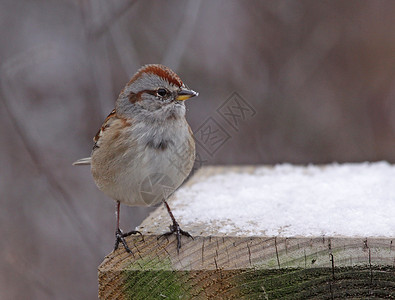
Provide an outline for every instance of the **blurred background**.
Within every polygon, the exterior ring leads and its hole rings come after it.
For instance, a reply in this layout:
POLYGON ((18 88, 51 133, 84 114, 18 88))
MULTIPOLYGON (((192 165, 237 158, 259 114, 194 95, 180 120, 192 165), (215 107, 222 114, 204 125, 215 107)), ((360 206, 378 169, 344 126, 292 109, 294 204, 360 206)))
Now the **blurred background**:
MULTIPOLYGON (((93 299, 97 297, 97 267, 113 247, 115 226, 114 203, 97 189, 91 177, 89 167, 72 167, 70 163, 79 158, 89 156, 93 137, 110 111, 121 89, 139 67, 148 63, 163 63, 175 70, 189 87, 199 92, 200 96, 187 102, 187 117, 198 142, 198 158, 196 169, 206 164, 260 164, 293 163, 298 164, 387 160, 395 163, 395 1, 160 1, 91 0, 57 1, 0 0, 0 283, 0 299, 93 299)), ((139 224, 151 209, 122 207, 122 228, 129 230, 139 224)))

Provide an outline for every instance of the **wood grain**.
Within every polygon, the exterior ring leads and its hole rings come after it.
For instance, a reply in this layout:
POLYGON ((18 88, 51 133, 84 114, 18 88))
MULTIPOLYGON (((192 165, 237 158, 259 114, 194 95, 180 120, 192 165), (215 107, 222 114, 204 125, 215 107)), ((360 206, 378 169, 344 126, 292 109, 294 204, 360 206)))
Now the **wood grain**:
MULTIPOLYGON (((140 228, 144 235, 144 242, 137 235, 126 239, 134 255, 127 254, 123 248, 109 254, 99 267, 99 298, 104 299, 265 299, 345 299, 395 298, 395 250, 392 239, 375 237, 280 237, 219 235, 214 227, 207 230, 202 224, 182 228, 194 234, 194 240, 182 236, 182 247, 177 255, 175 237, 157 239, 166 229, 170 221, 164 208, 160 207, 143 222, 140 228)), ((200 170, 187 184, 189 185, 210 175, 231 171, 252 172, 255 167, 207 167, 200 170)))

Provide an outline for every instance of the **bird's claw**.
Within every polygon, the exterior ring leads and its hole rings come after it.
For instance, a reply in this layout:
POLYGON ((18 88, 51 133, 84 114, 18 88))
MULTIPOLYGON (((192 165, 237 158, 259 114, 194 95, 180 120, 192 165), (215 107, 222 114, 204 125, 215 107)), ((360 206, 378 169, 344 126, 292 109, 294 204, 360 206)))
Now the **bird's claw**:
POLYGON ((138 231, 132 231, 125 233, 123 233, 121 229, 118 228, 115 233, 116 239, 114 247, 114 251, 118 249, 119 243, 123 243, 122 244, 127 252, 132 254, 132 252, 128 246, 126 240, 124 238, 133 234, 140 234, 142 238, 143 242, 144 240, 143 235, 138 231))
POLYGON ((179 250, 181 247, 181 235, 194 239, 193 236, 186 231, 182 230, 177 222, 174 222, 173 224, 169 226, 170 229, 171 230, 161 235, 157 238, 159 240, 160 238, 169 236, 173 234, 175 234, 177 239, 177 251, 179 254, 179 250))

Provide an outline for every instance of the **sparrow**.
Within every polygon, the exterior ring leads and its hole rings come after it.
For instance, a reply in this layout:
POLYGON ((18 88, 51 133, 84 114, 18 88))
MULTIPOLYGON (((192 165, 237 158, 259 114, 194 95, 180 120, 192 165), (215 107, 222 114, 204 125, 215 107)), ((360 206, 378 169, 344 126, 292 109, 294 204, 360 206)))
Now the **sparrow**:
POLYGON ((141 233, 135 230, 124 233, 120 228, 120 204, 132 206, 151 206, 163 202, 172 221, 171 230, 160 236, 176 235, 177 241, 177 252, 181 247, 181 235, 193 238, 189 233, 181 229, 168 204, 167 200, 188 176, 192 169, 195 158, 195 145, 192 131, 185 117, 186 109, 184 101, 199 94, 186 87, 178 75, 167 67, 159 64, 150 64, 142 67, 137 71, 121 92, 115 103, 115 109, 108 115, 103 124, 93 139, 94 143, 90 157, 78 160, 72 165, 90 165, 92 175, 97 186, 104 194, 116 201, 116 227, 114 252, 122 244, 127 252, 132 253, 124 237, 141 233))

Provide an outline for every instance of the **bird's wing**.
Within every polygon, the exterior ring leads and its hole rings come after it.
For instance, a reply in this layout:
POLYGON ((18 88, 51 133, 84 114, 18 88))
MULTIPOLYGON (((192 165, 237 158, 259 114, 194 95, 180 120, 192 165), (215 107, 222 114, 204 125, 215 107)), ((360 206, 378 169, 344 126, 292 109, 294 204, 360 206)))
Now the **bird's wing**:
POLYGON ((110 127, 111 123, 118 119, 118 118, 116 114, 116 110, 114 108, 104 121, 101 127, 97 133, 93 138, 94 144, 92 151, 94 151, 98 148, 100 147, 100 139, 102 136, 105 130, 110 127))
MULTIPOLYGON (((112 122, 118 118, 116 114, 116 110, 114 108, 108 116, 107 116, 98 132, 97 133, 93 138, 94 144, 92 152, 99 148, 100 146, 100 138, 103 134, 104 131, 110 126, 112 122)), ((88 158, 83 158, 78 160, 73 163, 73 165, 90 165, 91 163, 91 157, 86 157, 88 158)))

